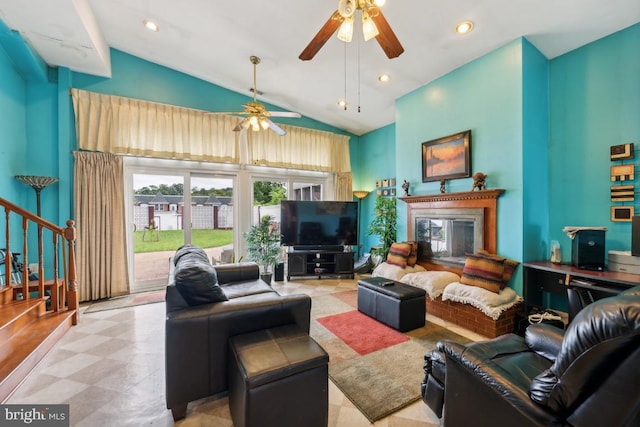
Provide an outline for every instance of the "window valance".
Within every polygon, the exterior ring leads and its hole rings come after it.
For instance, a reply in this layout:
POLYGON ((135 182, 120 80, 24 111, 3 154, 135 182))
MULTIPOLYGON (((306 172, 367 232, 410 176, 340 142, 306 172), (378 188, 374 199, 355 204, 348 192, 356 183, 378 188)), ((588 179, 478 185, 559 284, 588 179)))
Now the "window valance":
POLYGON ((238 121, 233 117, 180 107, 75 89, 71 89, 73 101, 79 147, 86 150, 154 157, 219 162, 239 163, 237 134, 232 131, 238 121))
POLYGON ((76 132, 80 149, 130 155, 215 162, 240 163, 329 172, 350 172, 349 137, 328 132, 298 127, 281 125, 288 135, 281 137, 271 132, 232 131, 239 121, 237 117, 181 107, 75 89, 71 89, 76 122, 76 132), (239 144, 247 144, 247 160, 241 159, 239 144))

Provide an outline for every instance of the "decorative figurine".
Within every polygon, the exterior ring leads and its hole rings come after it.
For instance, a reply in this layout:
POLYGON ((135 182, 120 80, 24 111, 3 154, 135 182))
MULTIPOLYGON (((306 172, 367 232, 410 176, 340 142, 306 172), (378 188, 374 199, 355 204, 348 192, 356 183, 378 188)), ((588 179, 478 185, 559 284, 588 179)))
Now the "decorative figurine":
POLYGON ((440 191, 443 195, 446 191, 445 186, 446 185, 446 181, 445 179, 441 179, 440 182, 440 191))
POLYGON ((481 172, 478 172, 473 175, 473 181, 474 179, 473 185, 471 191, 473 191, 477 188, 479 190, 484 190, 486 189, 485 182, 488 175, 485 174, 481 172))
POLYGON ((410 185, 408 181, 406 180, 403 181, 402 187, 404 191, 404 196, 410 196, 409 191, 409 187, 410 185))

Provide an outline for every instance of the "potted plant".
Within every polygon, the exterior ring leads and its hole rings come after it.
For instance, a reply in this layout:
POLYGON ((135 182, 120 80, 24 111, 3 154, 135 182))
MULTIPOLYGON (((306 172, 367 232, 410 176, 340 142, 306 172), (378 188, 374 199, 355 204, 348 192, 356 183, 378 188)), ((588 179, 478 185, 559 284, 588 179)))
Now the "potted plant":
POLYGON ((385 261, 391 246, 396 241, 397 222, 396 197, 386 197, 378 196, 376 200, 375 211, 376 215, 369 225, 368 235, 378 235, 381 243, 378 247, 372 248, 372 253, 381 257, 381 261, 385 261))
POLYGON ((277 262, 280 256, 281 238, 281 234, 277 232, 273 219, 270 215, 265 215, 260 219, 259 223, 251 226, 249 230, 244 235, 247 245, 247 255, 248 259, 257 263, 260 269, 261 278, 266 282, 270 284, 274 266, 277 262))

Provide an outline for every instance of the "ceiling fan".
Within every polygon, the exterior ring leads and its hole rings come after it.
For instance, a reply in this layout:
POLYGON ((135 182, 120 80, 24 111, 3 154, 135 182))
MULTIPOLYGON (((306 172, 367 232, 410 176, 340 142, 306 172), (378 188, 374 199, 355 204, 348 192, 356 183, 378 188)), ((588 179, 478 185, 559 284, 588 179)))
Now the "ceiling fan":
POLYGON ((338 8, 298 57, 302 60, 311 60, 339 27, 338 38, 343 41, 350 42, 353 32, 354 16, 357 10, 361 10, 363 34, 366 42, 374 36, 389 59, 397 57, 403 53, 404 49, 382 13, 379 6, 382 2, 378 0, 339 0, 338 8))
POLYGON ((258 92, 256 84, 256 67, 260 62, 260 58, 256 56, 250 56, 250 60, 253 65, 253 101, 243 105, 245 111, 241 112, 230 112, 221 114, 242 115, 247 115, 247 117, 243 118, 237 126, 232 130, 237 131, 250 128, 254 131, 258 131, 269 128, 282 136, 286 134, 285 131, 268 118, 271 117, 284 117, 301 118, 300 114, 296 112, 278 111, 267 111, 264 105, 258 102, 256 96, 258 92))

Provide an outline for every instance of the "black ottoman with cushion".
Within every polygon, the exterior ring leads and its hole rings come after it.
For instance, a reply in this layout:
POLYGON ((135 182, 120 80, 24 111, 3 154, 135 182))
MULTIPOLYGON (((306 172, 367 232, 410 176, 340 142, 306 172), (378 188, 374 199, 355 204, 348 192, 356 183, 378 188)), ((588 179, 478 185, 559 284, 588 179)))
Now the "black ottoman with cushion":
POLYGON ((285 427, 326 427, 328 423, 328 355, 322 347, 307 334, 294 325, 288 325, 230 337, 229 356, 229 404, 234 426, 285 427))
POLYGON ((359 311, 401 332, 412 330, 424 326, 425 322, 426 309, 425 290, 381 277, 372 277, 359 280, 357 290, 357 305, 359 311))

